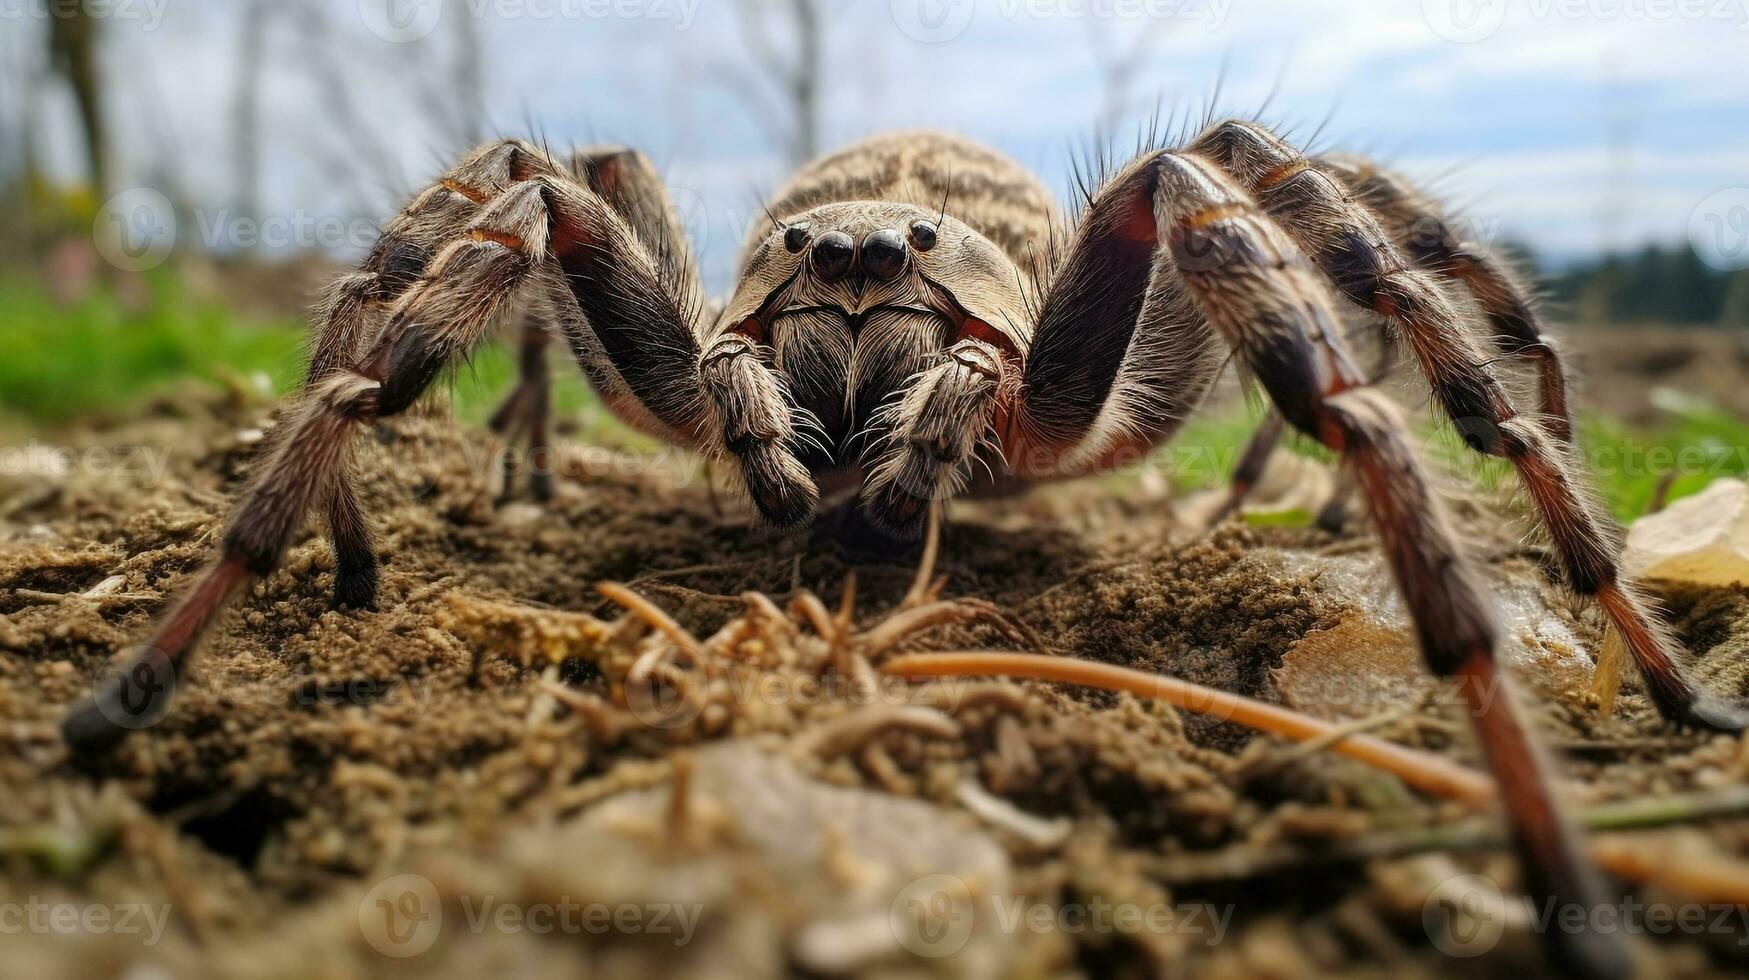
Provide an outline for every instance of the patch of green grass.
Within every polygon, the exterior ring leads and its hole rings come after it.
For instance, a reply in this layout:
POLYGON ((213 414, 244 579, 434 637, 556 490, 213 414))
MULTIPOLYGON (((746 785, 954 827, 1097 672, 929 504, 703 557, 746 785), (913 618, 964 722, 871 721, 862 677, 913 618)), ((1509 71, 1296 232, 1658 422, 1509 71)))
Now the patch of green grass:
POLYGON ((1684 398, 1680 404, 1661 404, 1671 421, 1654 432, 1637 431, 1607 417, 1593 416, 1582 420, 1581 437, 1585 460, 1595 474, 1608 506, 1625 522, 1644 513, 1662 481, 1670 479, 1669 501, 1698 492, 1720 477, 1749 478, 1749 423, 1705 402, 1684 398))
MULTIPOLYGON (((276 394, 291 390, 302 374, 307 326, 300 321, 244 322, 226 310, 190 297, 169 269, 147 279, 152 295, 145 312, 132 312, 111 293, 100 291, 70 307, 58 306, 42 289, 23 277, 0 277, 0 414, 34 425, 52 424, 94 412, 123 410, 154 394, 197 379, 211 383, 265 376, 276 394)), ((1582 456, 1612 512, 1627 522, 1644 512, 1666 474, 1674 473, 1670 500, 1695 493, 1719 476, 1749 477, 1749 423, 1694 397, 1669 391, 1655 397, 1668 423, 1648 432, 1598 414, 1580 419, 1582 456)), ((1262 417, 1263 407, 1254 400, 1196 415, 1149 462, 1180 493, 1226 485, 1241 450, 1262 417)), ((508 343, 488 344, 456 372, 450 398, 455 416, 471 423, 483 422, 514 382, 516 361, 508 343)), ((576 438, 597 443, 646 445, 650 442, 617 424, 556 346, 553 359, 555 413, 576 423, 576 438)), ((1431 461, 1487 489, 1512 479, 1511 466, 1500 460, 1481 460, 1466 449, 1452 429, 1423 413, 1411 417, 1431 461)), ((1294 432, 1284 442, 1289 451, 1329 460, 1328 451, 1294 432)), ((1113 478, 1134 479, 1134 467, 1113 478)))
POLYGON ((216 381, 265 373, 278 391, 287 388, 297 377, 302 359, 303 329, 290 323, 241 326, 227 312, 190 301, 168 276, 146 280, 152 298, 144 312, 130 312, 115 294, 100 290, 69 307, 58 305, 41 288, 20 279, 0 279, 0 410, 39 424, 50 424, 95 411, 120 409, 190 378, 216 381))
MULTIPOLYGON (((149 300, 136 312, 109 290, 98 290, 71 306, 61 306, 39 287, 20 277, 0 277, 0 413, 28 425, 51 425, 96 412, 119 412, 148 398, 193 381, 228 384, 264 376, 274 395, 290 391, 302 379, 308 326, 299 319, 244 321, 221 307, 192 298, 171 273, 147 277, 149 300)), ((456 371, 450 398, 455 414, 468 422, 483 422, 514 384, 515 357, 506 344, 488 344, 456 371)), ((561 416, 578 420, 584 435, 615 442, 636 438, 614 422, 575 370, 567 371, 561 357, 554 356, 554 405, 561 416)))
MULTIPOLYGON (((1580 417, 1580 464, 1614 516, 1626 524, 1645 513, 1663 479, 1671 478, 1668 501, 1695 494, 1720 477, 1749 478, 1749 420, 1739 419, 1699 397, 1662 392, 1653 396, 1667 421, 1653 429, 1631 427, 1614 418, 1594 413, 1580 417)), ((1244 445, 1264 417, 1262 407, 1249 402, 1206 411, 1186 421, 1176 439, 1150 457, 1150 463, 1169 478, 1174 491, 1181 494, 1226 485, 1244 445)), ((1514 484, 1515 470, 1506 460, 1480 457, 1466 446, 1454 428, 1428 412, 1408 414, 1426 463, 1487 492, 1514 484)), ((1281 443, 1285 450, 1329 462, 1333 458, 1326 448, 1291 430, 1281 443)))

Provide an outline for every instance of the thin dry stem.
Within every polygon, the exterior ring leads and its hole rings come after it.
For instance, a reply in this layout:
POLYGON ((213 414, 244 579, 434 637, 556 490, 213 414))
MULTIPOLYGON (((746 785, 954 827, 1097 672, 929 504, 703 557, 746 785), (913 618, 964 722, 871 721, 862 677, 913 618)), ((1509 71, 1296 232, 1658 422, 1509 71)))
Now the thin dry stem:
POLYGON ((862 652, 872 660, 913 634, 937 625, 968 622, 980 617, 986 611, 976 609, 969 604, 956 601, 941 601, 917 606, 903 606, 895 613, 862 634, 858 645, 862 652))
POLYGON ((1642 837, 1612 836, 1592 841, 1590 852, 1594 861, 1614 874, 1633 881, 1666 887, 1713 903, 1749 905, 1749 863, 1713 848, 1703 855, 1673 854, 1669 848, 1648 845, 1642 837))
POLYGON ((871 704, 859 708, 823 724, 807 734, 799 744, 800 751, 826 758, 834 758, 856 750, 871 738, 888 728, 899 727, 941 739, 955 739, 961 737, 962 729, 957 721, 937 709, 919 705, 871 704))
POLYGON ((705 652, 699 640, 656 605, 620 583, 612 582, 601 582, 596 586, 599 593, 651 627, 662 633, 697 664, 705 663, 705 652))
POLYGON ((913 583, 900 604, 901 610, 924 604, 930 596, 935 567, 939 552, 942 511, 942 504, 938 499, 930 504, 927 521, 923 552, 913 583))
MULTIPOLYGON (((1109 665, 1056 656, 988 651, 975 651, 898 656, 883 665, 883 672, 911 679, 946 676, 1007 676, 1059 681, 1161 699, 1181 709, 1217 718, 1302 742, 1334 735, 1338 727, 1289 709, 1177 679, 1109 665)), ((1371 736, 1351 734, 1331 744, 1332 751, 1358 759, 1397 776, 1406 783, 1429 794, 1479 805, 1491 802, 1496 794, 1493 779, 1438 756, 1413 750, 1371 736)))
POLYGON ((838 634, 832 616, 818 596, 811 592, 805 590, 798 593, 792 603, 793 608, 809 623, 821 638, 829 643, 834 642, 838 634))
MULTIPOLYGON (((1285 708, 1180 680, 1109 665, 1052 656, 988 651, 903 655, 884 664, 883 672, 910 679, 946 676, 1011 676, 1063 682, 1161 699, 1179 708, 1303 742, 1340 735, 1339 727, 1285 708)), ((1598 865, 1623 879, 1660 884, 1710 901, 1749 903, 1749 864, 1715 854, 1704 860, 1679 860, 1674 854, 1649 855, 1639 843, 1613 839, 1593 842, 1588 852, 1598 865)), ((1493 802, 1498 794, 1493 779, 1439 757, 1361 734, 1348 734, 1331 743, 1330 749, 1395 775, 1409 785, 1438 797, 1457 800, 1478 807, 1493 802)))

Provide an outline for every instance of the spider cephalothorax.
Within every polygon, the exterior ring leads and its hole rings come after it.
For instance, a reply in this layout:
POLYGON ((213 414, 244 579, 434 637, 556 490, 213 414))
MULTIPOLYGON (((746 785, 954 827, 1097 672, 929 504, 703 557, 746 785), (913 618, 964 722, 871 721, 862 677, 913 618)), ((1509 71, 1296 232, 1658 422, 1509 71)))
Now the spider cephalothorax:
POLYGON ((915 532, 938 480, 958 490, 978 449, 999 450, 993 438, 996 406, 1013 394, 1027 340, 1021 283, 1009 257, 959 219, 903 203, 827 204, 794 214, 750 248, 741 283, 705 339, 706 390, 725 429, 723 446, 738 457, 754 502, 771 521, 789 525, 810 517, 818 499, 815 480, 862 485, 868 516, 899 532, 915 532), (739 423, 745 417, 787 419, 764 428, 739 423))
MULTIPOLYGON (((392 220, 362 268, 331 288, 305 390, 232 516, 218 558, 170 613, 136 662, 67 718, 68 741, 94 749, 126 732, 113 719, 143 693, 166 693, 201 632, 243 583, 270 572, 310 511, 324 513, 336 548, 336 603, 360 607, 374 601, 377 559, 348 471, 351 432, 410 406, 442 371, 487 336, 496 314, 522 297, 536 297, 606 403, 633 427, 732 462, 764 517, 785 526, 808 520, 826 493, 854 493, 856 505, 891 532, 916 532, 934 501, 981 481, 1008 484, 1107 469, 1164 441, 1199 403, 1230 353, 1278 409, 1235 474, 1236 499, 1286 422, 1339 454, 1368 507, 1433 672, 1458 681, 1514 822, 1530 892, 1581 904, 1593 890, 1510 699, 1497 696, 1495 617, 1406 439, 1398 412, 1349 356, 1338 325, 1344 318, 1381 321, 1401 335, 1441 407, 1475 450, 1510 461, 1541 516, 1570 589, 1597 602, 1668 718, 1718 728, 1743 728, 1745 712, 1696 687, 1676 664, 1673 642, 1618 569, 1618 531, 1588 497, 1573 459, 1562 366, 1512 273, 1452 230, 1437 205, 1365 160, 1308 156, 1258 124, 1232 120, 1212 125, 1180 146, 1147 149, 1087 193, 1067 231, 1039 183, 1006 157, 950 135, 911 132, 873 138, 805 167, 771 202, 772 223, 749 236, 737 286, 723 304, 705 304, 665 190, 646 158, 630 150, 593 150, 564 163, 526 142, 502 141, 473 152, 392 220), (1522 415, 1492 372, 1498 354, 1526 360, 1540 372, 1541 412, 1522 415)), ((523 343, 523 380, 493 424, 545 447, 545 331, 536 323, 523 343)), ((1551 930, 1575 968, 1603 976, 1625 968, 1614 944, 1551 930)))

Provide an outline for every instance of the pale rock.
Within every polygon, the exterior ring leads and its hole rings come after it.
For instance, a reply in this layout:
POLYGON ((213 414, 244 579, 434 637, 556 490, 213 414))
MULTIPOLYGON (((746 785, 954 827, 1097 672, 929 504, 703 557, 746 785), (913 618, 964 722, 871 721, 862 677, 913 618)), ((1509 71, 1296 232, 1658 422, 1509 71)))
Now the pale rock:
POLYGON ((1718 479, 1702 492, 1670 504, 1665 510, 1642 517, 1631 526, 1622 560, 1623 571, 1634 578, 1670 580, 1694 584, 1718 586, 1749 583, 1749 485, 1738 479, 1718 479))
POLYGON ((1248 496, 1245 508, 1246 512, 1276 512, 1299 511, 1314 515, 1330 500, 1334 492, 1334 472, 1331 467, 1319 460, 1285 451, 1277 451, 1271 457, 1259 479, 1248 496))
MULTIPOLYGON (((1287 651, 1272 675, 1285 703, 1314 716, 1334 720, 1362 720, 1422 700, 1437 686, 1419 650, 1399 589, 1382 555, 1310 555, 1287 551, 1280 554, 1285 572, 1316 576, 1316 590, 1346 607, 1339 621, 1331 628, 1311 631, 1287 651)), ((1584 688, 1593 673, 1593 658, 1565 620, 1549 609, 1537 585, 1519 578, 1485 573, 1483 583, 1494 606, 1500 628, 1500 659, 1520 682, 1540 684, 1551 695, 1584 688)))
MULTIPOLYGON (((442 896, 446 908, 493 895, 499 905, 525 907, 567 899, 573 907, 664 911, 648 928, 600 930, 533 947, 533 951, 565 950, 565 967, 525 973, 555 976, 701 978, 786 975, 877 976, 887 980, 990 980, 1015 973, 1021 934, 1001 927, 1003 911, 1021 900, 1009 858, 993 837, 966 817, 928 802, 827 784, 804 772, 790 757, 733 740, 688 750, 686 796, 677 821, 672 780, 624 788, 570 820, 504 834, 482 855, 434 854, 414 865, 443 892, 451 882, 467 882, 466 895, 442 896), (682 923, 696 933, 675 934, 682 923)), ((483 960, 471 929, 448 929, 441 944, 426 955, 444 962, 483 960)), ((531 948, 497 950, 521 963, 531 948)))

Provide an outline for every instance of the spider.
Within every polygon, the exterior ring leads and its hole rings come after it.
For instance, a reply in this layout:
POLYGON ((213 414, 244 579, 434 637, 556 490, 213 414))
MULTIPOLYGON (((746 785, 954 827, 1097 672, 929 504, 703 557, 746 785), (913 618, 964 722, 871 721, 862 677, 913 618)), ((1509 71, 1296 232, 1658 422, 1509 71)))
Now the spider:
MULTIPOLYGON (((336 281, 322 307, 306 387, 234 510, 215 560, 165 617, 136 660, 69 715, 63 731, 75 747, 96 751, 126 732, 110 720, 119 705, 174 679, 201 633, 244 584, 271 572, 308 513, 324 514, 335 553, 335 603, 369 607, 376 591, 377 560, 350 474, 349 444, 359 427, 406 410, 521 297, 536 295, 606 405, 630 426, 727 462, 771 525, 809 522, 826 494, 853 494, 855 510, 892 535, 916 535, 935 501, 956 493, 1110 469, 1169 439, 1232 357, 1272 401, 1278 422, 1264 427, 1233 485, 1238 497, 1284 421, 1339 454, 1367 505, 1433 673, 1463 682, 1481 745, 1501 785, 1531 894, 1580 901, 1595 888, 1559 812, 1522 719, 1498 692, 1495 615, 1406 437, 1400 413, 1356 364, 1338 328, 1345 316, 1375 316, 1406 342, 1439 405, 1473 450, 1511 462, 1541 517, 1570 590, 1599 604, 1668 719, 1717 729, 1741 729, 1749 715, 1696 687, 1676 664, 1673 641, 1618 568, 1619 531, 1588 497, 1573 461, 1563 365, 1512 270, 1455 232, 1437 204, 1402 179, 1360 158, 1309 156, 1256 121, 1218 121, 1176 146, 1148 148, 1101 181, 1083 181, 1081 205, 1065 233, 1044 186, 1001 154, 949 134, 910 132, 873 137, 804 167, 768 203, 772 224, 748 235, 735 288, 721 304, 706 304, 666 190, 646 157, 623 147, 586 150, 564 161, 525 141, 499 141, 476 150, 405 206, 357 271, 336 281), (1489 367, 1496 355, 1520 359, 1540 377, 1540 412, 1521 414, 1489 367)), ((546 333, 537 322, 525 340, 522 379, 493 424, 545 450, 546 333)), ((1565 953, 1589 973, 1620 973, 1619 949, 1596 936, 1565 953)))

